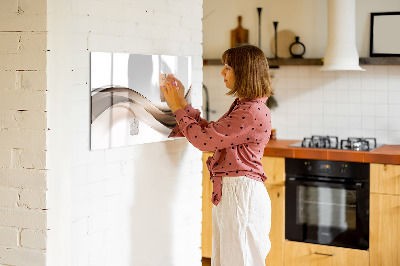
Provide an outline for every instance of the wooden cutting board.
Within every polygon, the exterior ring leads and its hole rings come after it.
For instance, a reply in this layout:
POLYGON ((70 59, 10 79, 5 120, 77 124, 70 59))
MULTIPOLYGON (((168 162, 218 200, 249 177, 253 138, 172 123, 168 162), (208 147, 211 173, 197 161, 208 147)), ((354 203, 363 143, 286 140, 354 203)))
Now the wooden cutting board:
POLYGON ((240 16, 238 16, 238 27, 235 29, 231 31, 231 48, 235 47, 239 44, 249 43, 248 42, 249 31, 241 26, 242 17, 240 16))

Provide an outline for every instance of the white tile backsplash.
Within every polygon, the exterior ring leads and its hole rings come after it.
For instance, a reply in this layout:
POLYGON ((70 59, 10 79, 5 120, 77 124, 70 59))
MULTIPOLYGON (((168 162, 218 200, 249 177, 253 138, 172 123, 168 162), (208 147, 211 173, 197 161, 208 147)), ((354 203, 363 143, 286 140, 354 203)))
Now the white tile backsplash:
POLYGON ((374 66, 374 75, 375 79, 380 78, 378 77, 382 77, 386 79, 387 79, 388 70, 388 66, 386 65, 378 65, 374 66))
POLYGON ((368 90, 362 89, 361 92, 361 96, 362 102, 363 104, 374 103, 374 91, 372 90, 368 90))
POLYGON ((400 74, 392 74, 394 75, 389 75, 388 80, 388 90, 391 91, 399 91, 400 89, 400 74))
POLYGON ((374 83, 374 87, 375 91, 387 91, 388 87, 388 80, 387 75, 385 76, 382 75, 375 78, 374 83))
POLYGON ((400 117, 389 117, 389 130, 394 131, 400 131, 400 117))
POLYGON ((388 107, 391 105, 383 104, 376 104, 375 107, 375 117, 388 117, 389 112, 388 111, 388 107))
POLYGON ((388 103, 390 104, 399 105, 400 103, 400 87, 399 89, 395 91, 396 90, 390 91, 388 93, 388 103))
POLYGON ((349 96, 349 92, 348 90, 344 90, 340 88, 341 89, 337 91, 336 99, 337 103, 342 103, 348 105, 348 104, 350 101, 349 96))
MULTIPOLYGON (((373 116, 363 116, 362 119, 362 129, 365 130, 373 130, 375 127, 375 123, 374 123, 375 121, 373 116)), ((373 135, 372 133, 371 136, 373 135)), ((368 136, 363 136, 366 137, 368 136)))
POLYGON ((362 100, 362 90, 360 89, 358 90, 350 90, 348 91, 348 95, 349 103, 356 103, 360 104, 362 100))
MULTIPOLYGON (((379 143, 394 144, 400 144, 400 66, 384 65, 364 65, 365 71, 342 71, 334 72, 320 71, 318 66, 282 66, 278 69, 270 70, 273 75, 273 87, 278 104, 278 108, 272 110, 272 119, 273 127, 277 129, 277 137, 283 139, 300 139, 313 134, 336 135, 340 138, 355 137, 376 137, 379 143)), ((221 84, 217 85, 212 79, 216 76, 208 72, 205 66, 204 83, 217 94, 219 90, 226 92, 221 84)), ((211 97, 211 105, 217 105, 226 102, 231 103, 232 99, 224 96, 216 101, 211 97)), ((216 113, 214 117, 219 117, 224 113, 216 113)))
POLYGON ((364 103, 361 105, 362 109, 362 117, 369 116, 374 116, 374 104, 370 103, 364 103))
POLYGON ((387 90, 385 90, 379 91, 375 90, 374 98, 374 102, 377 104, 386 104, 388 101, 388 94, 387 90))
POLYGON ((388 107, 388 112, 390 117, 400 117, 400 105, 393 104, 389 104, 388 107))
POLYGON ((388 142, 386 143, 398 143, 396 144, 400 143, 400 132, 399 130, 395 131, 389 130, 388 142))

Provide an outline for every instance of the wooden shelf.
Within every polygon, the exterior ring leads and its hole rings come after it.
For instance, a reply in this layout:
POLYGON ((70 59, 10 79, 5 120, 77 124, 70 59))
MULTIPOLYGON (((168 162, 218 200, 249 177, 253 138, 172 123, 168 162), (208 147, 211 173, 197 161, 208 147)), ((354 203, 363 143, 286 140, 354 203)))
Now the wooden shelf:
MULTIPOLYGON (((270 67, 278 67, 282 65, 322 65, 322 59, 320 58, 277 58, 279 59, 272 58, 268 58, 268 62, 270 67)), ((220 59, 205 59, 204 58, 203 63, 204 66, 209 65, 222 65, 222 63, 220 59)))
POLYGON ((277 67, 285 65, 323 65, 322 59, 320 58, 279 58, 277 59, 273 58, 269 58, 268 60, 270 67, 277 67))
POLYGON ((368 57, 366 58, 360 58, 359 63, 360 61, 360 65, 400 65, 400 57, 368 57))
MULTIPOLYGON (((276 68, 280 66, 309 65, 323 65, 323 58, 277 58, 279 59, 272 58, 268 58, 269 66, 272 68, 276 68)), ((359 59, 360 65, 400 65, 400 57, 368 57, 359 59)), ((222 65, 221 59, 203 59, 203 66, 210 65, 208 66, 217 65, 222 65)))

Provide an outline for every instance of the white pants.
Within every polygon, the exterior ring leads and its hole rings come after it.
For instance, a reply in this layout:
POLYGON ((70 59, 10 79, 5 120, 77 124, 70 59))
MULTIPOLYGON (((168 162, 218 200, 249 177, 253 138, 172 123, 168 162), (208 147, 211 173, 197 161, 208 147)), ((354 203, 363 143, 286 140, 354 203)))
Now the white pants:
POLYGON ((212 217, 213 228, 212 247, 212 266, 260 266, 265 265, 265 259, 271 247, 269 236, 271 221, 271 202, 267 191, 263 183, 243 176, 238 177, 222 177, 222 195, 221 200, 217 206, 213 206, 212 217))

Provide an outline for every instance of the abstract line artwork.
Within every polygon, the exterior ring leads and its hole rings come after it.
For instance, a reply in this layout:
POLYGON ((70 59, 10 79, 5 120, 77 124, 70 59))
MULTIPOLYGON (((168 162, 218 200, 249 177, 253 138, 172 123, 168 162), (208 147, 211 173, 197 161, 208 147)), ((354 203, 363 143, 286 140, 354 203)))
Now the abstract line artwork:
POLYGON ((164 82, 166 75, 171 74, 179 79, 186 89, 185 98, 190 104, 191 78, 191 56, 151 55, 118 53, 90 52, 90 80, 91 102, 91 137, 90 142, 91 150, 106 149, 167 140, 168 135, 175 126, 176 122, 171 111, 165 101, 159 86, 164 82))

